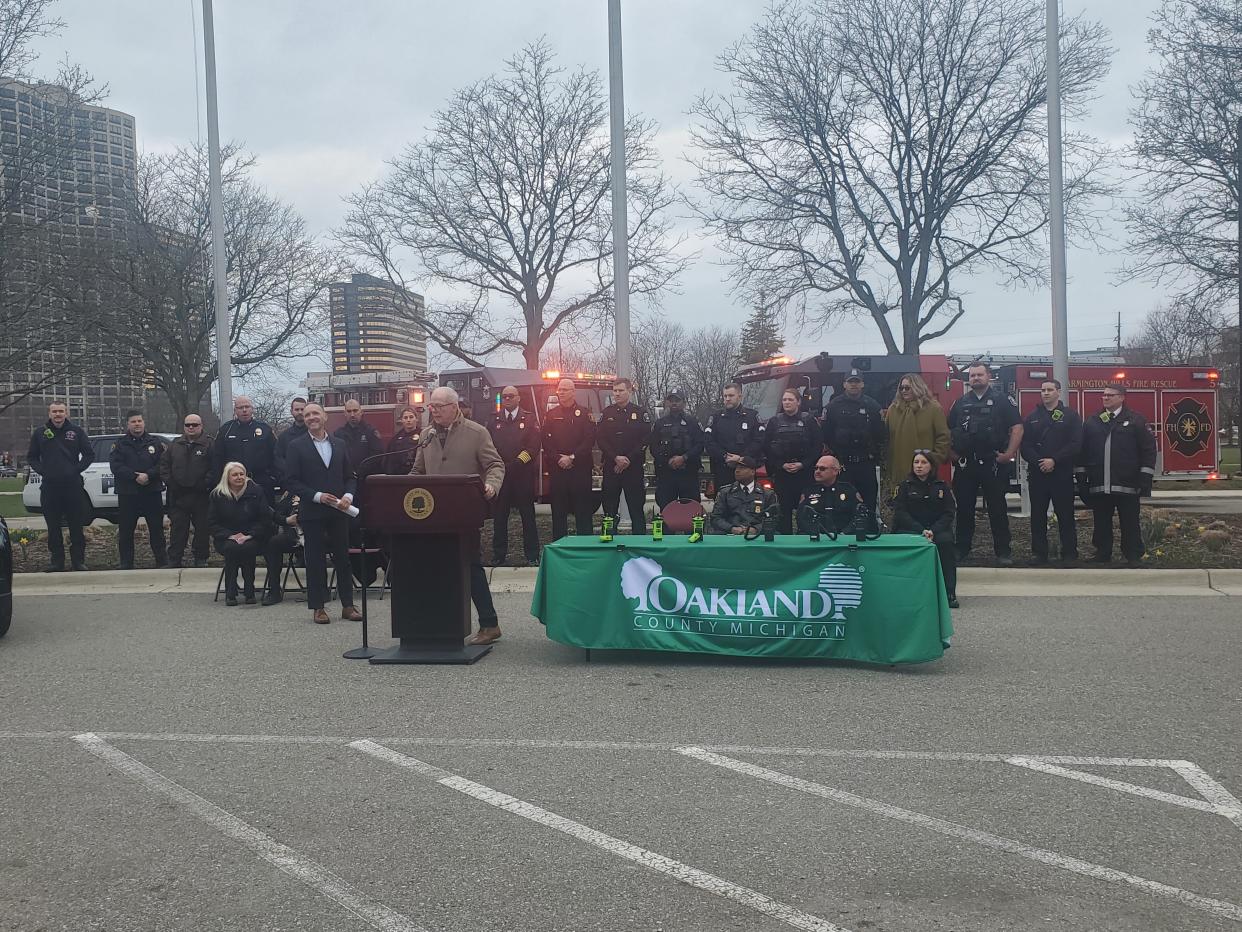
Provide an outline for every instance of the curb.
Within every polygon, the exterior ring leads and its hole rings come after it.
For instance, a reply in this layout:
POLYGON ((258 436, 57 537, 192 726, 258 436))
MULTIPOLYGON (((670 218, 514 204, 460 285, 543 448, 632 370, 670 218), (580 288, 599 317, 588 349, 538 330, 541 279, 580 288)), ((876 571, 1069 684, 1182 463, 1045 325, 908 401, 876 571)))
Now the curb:
MULTIPOLYGON (((1023 569, 1019 570, 985 567, 966 567, 959 569, 959 586, 963 596, 1027 597, 1108 596, 1150 597, 1159 596, 1242 596, 1242 569, 1023 569)), ((193 569, 179 570, 92 571, 87 573, 17 574, 14 578, 14 593, 19 596, 136 594, 159 593, 214 594, 220 573, 219 568, 193 569)), ((487 569, 493 593, 533 593, 538 570, 530 567, 496 567, 487 569)))

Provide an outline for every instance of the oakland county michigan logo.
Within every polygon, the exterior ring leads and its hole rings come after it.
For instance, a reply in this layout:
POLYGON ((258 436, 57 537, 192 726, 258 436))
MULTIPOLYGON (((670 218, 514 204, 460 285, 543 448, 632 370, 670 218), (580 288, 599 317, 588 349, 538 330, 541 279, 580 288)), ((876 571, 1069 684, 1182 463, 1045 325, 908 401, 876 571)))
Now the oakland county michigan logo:
POLYGON ((817 576, 817 588, 744 589, 692 585, 674 576, 665 574, 660 564, 650 558, 638 557, 627 560, 620 571, 622 596, 633 601, 633 627, 642 631, 687 632, 716 637, 782 638, 844 640, 847 620, 845 611, 860 607, 863 601, 863 579, 860 569, 837 563, 824 566, 817 576))
POLYGON ((433 513, 435 506, 435 500, 430 491, 424 488, 413 488, 406 493, 403 503, 405 513, 413 520, 424 520, 433 513))
POLYGON ((1205 405, 1192 398, 1183 398, 1170 408, 1165 423, 1166 437, 1177 452, 1184 456, 1193 456, 1207 449, 1212 429, 1212 425, 1205 405))

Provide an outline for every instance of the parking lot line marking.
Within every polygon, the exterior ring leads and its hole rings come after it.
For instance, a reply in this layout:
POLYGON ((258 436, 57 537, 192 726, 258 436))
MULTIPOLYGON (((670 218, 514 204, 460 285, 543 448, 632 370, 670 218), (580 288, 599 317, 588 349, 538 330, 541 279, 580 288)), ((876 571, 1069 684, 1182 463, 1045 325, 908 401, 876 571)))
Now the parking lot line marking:
POLYGON ((242 845, 282 871, 336 902, 380 932, 427 932, 405 916, 369 899, 366 895, 315 861, 286 846, 108 743, 94 733, 77 734, 72 740, 126 776, 182 806, 203 822, 242 845))
POLYGON ((773 899, 763 894, 651 851, 647 850, 531 804, 364 738, 350 743, 352 748, 393 765, 405 768, 435 780, 439 784, 502 810, 556 830, 617 856, 696 888, 732 901, 806 932, 850 932, 842 927, 773 899))
POLYGON ((1242 829, 1242 803, 1223 786, 1193 762, 1183 760, 1171 763, 1172 769, 1180 775, 1198 792, 1208 801, 1226 810, 1232 810, 1231 814, 1221 813, 1240 829, 1242 829))
POLYGON ((1065 768, 1036 759, 1017 757, 1008 758, 1007 763, 1041 773, 1063 777, 1084 783, 1107 788, 1132 795, 1161 801, 1186 808, 1229 817, 1242 814, 1242 809, 1232 809, 1207 801, 1170 793, 1085 772, 1065 768))
POLYGON ((1083 860, 1027 845, 1021 842, 899 807, 721 755, 696 747, 683 747, 681 754, 740 774, 826 799, 902 822, 920 826, 946 836, 961 839, 1094 879, 1130 886, 1202 911, 1236 921, 1242 921, 1242 907, 1232 903, 1200 895, 1177 887, 1083 860))

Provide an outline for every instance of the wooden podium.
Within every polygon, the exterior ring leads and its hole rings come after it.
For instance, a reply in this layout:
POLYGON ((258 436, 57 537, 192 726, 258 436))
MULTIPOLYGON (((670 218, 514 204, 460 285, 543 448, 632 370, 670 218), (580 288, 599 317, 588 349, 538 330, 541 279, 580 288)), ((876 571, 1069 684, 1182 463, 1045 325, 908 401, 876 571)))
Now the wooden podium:
POLYGON ((479 556, 479 531, 487 515, 482 481, 478 475, 369 475, 365 480, 365 504, 360 519, 369 536, 386 535, 390 543, 388 576, 391 580, 392 635, 401 643, 370 658, 372 664, 472 664, 491 650, 491 645, 463 645, 471 630, 470 566, 479 556))

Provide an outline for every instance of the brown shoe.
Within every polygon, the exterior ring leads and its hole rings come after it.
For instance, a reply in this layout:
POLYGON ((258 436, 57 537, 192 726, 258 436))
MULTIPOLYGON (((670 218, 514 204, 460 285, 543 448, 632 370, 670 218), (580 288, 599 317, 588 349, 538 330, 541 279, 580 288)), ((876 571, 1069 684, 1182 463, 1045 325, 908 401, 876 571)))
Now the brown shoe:
POLYGON ((475 634, 467 639, 465 643, 468 645, 489 645, 502 637, 501 629, 497 626, 482 628, 475 634))
POLYGON ((331 620, 325 609, 314 609, 313 621, 317 624, 329 624, 331 620))
POLYGON ((342 617, 344 620, 355 621, 362 621, 362 615, 358 609, 353 606, 347 606, 342 609, 342 617))

